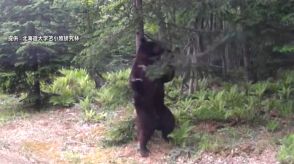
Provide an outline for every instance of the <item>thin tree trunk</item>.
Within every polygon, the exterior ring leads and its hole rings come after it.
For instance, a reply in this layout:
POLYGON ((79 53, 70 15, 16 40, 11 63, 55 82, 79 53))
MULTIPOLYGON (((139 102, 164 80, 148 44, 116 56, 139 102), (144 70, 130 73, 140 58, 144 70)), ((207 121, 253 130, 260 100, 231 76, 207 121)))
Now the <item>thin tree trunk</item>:
POLYGON ((251 81, 252 79, 251 71, 250 56, 248 48, 245 43, 244 45, 243 43, 243 56, 244 64, 245 74, 245 78, 247 81, 251 81))
POLYGON ((158 6, 158 10, 156 14, 159 20, 158 24, 159 26, 159 40, 160 40, 165 42, 166 40, 166 31, 167 31, 164 18, 163 14, 161 10, 161 5, 159 2, 158 6))
POLYGON ((90 6, 88 6, 87 13, 86 12, 87 25, 87 29, 88 33, 91 33, 93 31, 92 26, 91 17, 90 13, 91 15, 90 10, 90 6))
POLYGON ((194 76, 195 74, 192 69, 191 73, 191 77, 189 83, 189 90, 188 94, 190 95, 193 94, 195 89, 194 84, 195 80, 195 76, 194 76))
MULTIPOLYGON (((34 73, 34 83, 31 90, 29 91, 33 97, 35 101, 34 100, 34 104, 37 108, 38 110, 41 106, 41 95, 40 82, 39 67, 38 60, 39 62, 38 55, 35 49, 30 49, 29 52, 31 56, 32 54, 31 66, 32 70, 34 73)), ((26 29, 26 34, 29 35, 33 36, 36 35, 35 25, 32 23, 28 23, 26 29)))
POLYGON ((225 54, 222 54, 222 68, 223 78, 226 79, 227 77, 227 63, 226 59, 225 54))
POLYGON ((32 91, 34 97, 35 95, 35 101, 34 103, 38 110, 41 106, 41 95, 40 82, 39 71, 38 73, 39 69, 38 62, 38 57, 35 51, 34 53, 33 51, 34 55, 33 53, 33 58, 32 60, 34 64, 33 67, 33 71, 35 74, 34 78, 35 82, 34 80, 33 90, 32 91))
POLYGON ((230 47, 231 47, 229 43, 226 43, 225 48, 225 53, 226 67, 226 72, 227 72, 231 69, 231 65, 230 58, 231 60, 230 55, 230 53, 229 55, 230 51, 230 47))
POLYGON ((135 18, 136 16, 135 21, 137 22, 136 27, 137 25, 136 30, 136 53, 138 50, 140 45, 141 39, 142 38, 144 37, 144 22, 143 11, 142 0, 133 0, 135 12, 135 18))

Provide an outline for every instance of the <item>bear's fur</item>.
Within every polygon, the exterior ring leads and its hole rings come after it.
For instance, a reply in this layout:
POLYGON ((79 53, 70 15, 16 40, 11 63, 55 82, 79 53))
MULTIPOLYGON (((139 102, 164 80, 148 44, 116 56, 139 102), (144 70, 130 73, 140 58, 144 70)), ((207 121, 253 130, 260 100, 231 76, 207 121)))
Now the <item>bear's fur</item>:
POLYGON ((164 105, 164 83, 170 81, 174 75, 174 71, 168 74, 166 74, 159 78, 155 79, 151 79, 147 77, 146 72, 146 68, 150 65, 159 60, 161 55, 166 51, 161 47, 159 43, 152 41, 147 41, 142 37, 140 46, 136 55, 135 61, 133 65, 130 77, 130 84, 132 89, 134 93, 134 105, 136 110, 137 116, 136 120, 137 128, 140 150, 141 155, 145 157, 149 155, 149 151, 146 146, 149 140, 156 129, 162 131, 162 137, 168 142, 168 134, 172 132, 174 128, 175 124, 175 120, 173 115, 169 109, 164 105))

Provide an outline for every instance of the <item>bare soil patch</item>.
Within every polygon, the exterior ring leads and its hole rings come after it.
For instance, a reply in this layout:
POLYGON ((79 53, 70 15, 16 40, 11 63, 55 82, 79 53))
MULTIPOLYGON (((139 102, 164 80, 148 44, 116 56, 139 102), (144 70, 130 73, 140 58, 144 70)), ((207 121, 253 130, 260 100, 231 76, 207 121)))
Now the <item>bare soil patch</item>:
MULTIPOLYGON (((175 163, 207 163, 222 164, 226 163, 231 164, 248 163, 255 164, 273 164, 278 163, 276 156, 277 148, 270 146, 260 146, 258 142, 248 140, 241 145, 238 145, 233 149, 213 153, 209 152, 205 152, 200 154, 179 154, 177 158, 172 158, 171 151, 177 149, 173 144, 166 143, 159 137, 155 135, 148 146, 151 151, 150 157, 146 158, 140 157, 137 151, 137 143, 134 141, 126 145, 110 147, 102 147, 100 143, 107 127, 102 123, 88 124, 81 120, 81 112, 77 109, 73 108, 71 109, 61 109, 34 114, 24 119, 15 120, 4 124, 0 126, 0 159, 1 163, 25 164, 28 163, 123 163, 144 163, 148 164, 175 163)), ((218 129, 213 126, 209 132, 213 132, 218 129)), ((204 124, 200 124, 199 129, 203 128, 204 124)), ((256 137, 256 140, 261 140, 260 138, 256 137)))

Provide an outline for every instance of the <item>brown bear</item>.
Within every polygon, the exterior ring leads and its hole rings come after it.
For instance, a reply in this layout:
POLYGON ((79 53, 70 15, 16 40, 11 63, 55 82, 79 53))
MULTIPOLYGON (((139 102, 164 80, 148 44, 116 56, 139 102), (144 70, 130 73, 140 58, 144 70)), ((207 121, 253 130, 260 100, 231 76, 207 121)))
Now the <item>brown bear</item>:
POLYGON ((154 41, 148 41, 144 38, 142 38, 132 69, 130 76, 130 85, 133 91, 134 95, 134 105, 136 110, 137 116, 136 120, 139 144, 140 153, 142 157, 146 157, 149 155, 149 151, 146 146, 149 140, 156 129, 162 131, 162 137, 168 142, 168 134, 172 132, 175 126, 175 120, 173 115, 169 109, 164 105, 164 84, 172 79, 174 75, 174 70, 170 71, 169 73, 165 74, 158 78, 154 79, 149 78, 146 74, 146 68, 151 65, 158 61, 165 50, 160 44, 154 41))

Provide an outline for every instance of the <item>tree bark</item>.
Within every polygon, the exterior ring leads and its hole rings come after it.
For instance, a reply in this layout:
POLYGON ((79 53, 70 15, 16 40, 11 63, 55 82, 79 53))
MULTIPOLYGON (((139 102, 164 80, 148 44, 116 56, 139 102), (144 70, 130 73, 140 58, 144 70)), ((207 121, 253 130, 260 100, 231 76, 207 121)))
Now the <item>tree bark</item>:
POLYGON ((251 81, 252 80, 251 69, 250 56, 248 48, 249 47, 245 44, 243 44, 243 56, 244 64, 245 74, 245 78, 247 81, 251 81))
MULTIPOLYGON (((29 51, 29 55, 33 56, 32 57, 31 62, 31 68, 34 73, 34 83, 31 90, 29 91, 33 97, 34 99, 34 104, 38 110, 41 106, 41 97, 40 80, 39 69, 39 65, 38 61, 39 61, 37 52, 36 52, 35 48, 31 48, 29 51)), ((32 23, 28 23, 27 27, 26 28, 26 34, 32 36, 36 35, 35 25, 32 23)))
POLYGON ((33 67, 33 72, 35 73, 34 78, 34 84, 32 89, 32 93, 35 98, 35 102, 34 103, 37 109, 39 109, 41 106, 41 97, 40 80, 39 80, 40 78, 38 70, 39 71, 38 57, 36 52, 34 51, 32 51, 33 59, 32 57, 33 67))
POLYGON ((137 53, 140 45, 141 39, 142 38, 144 37, 144 22, 143 11, 142 0, 133 0, 135 12, 136 31, 136 51, 137 53))

